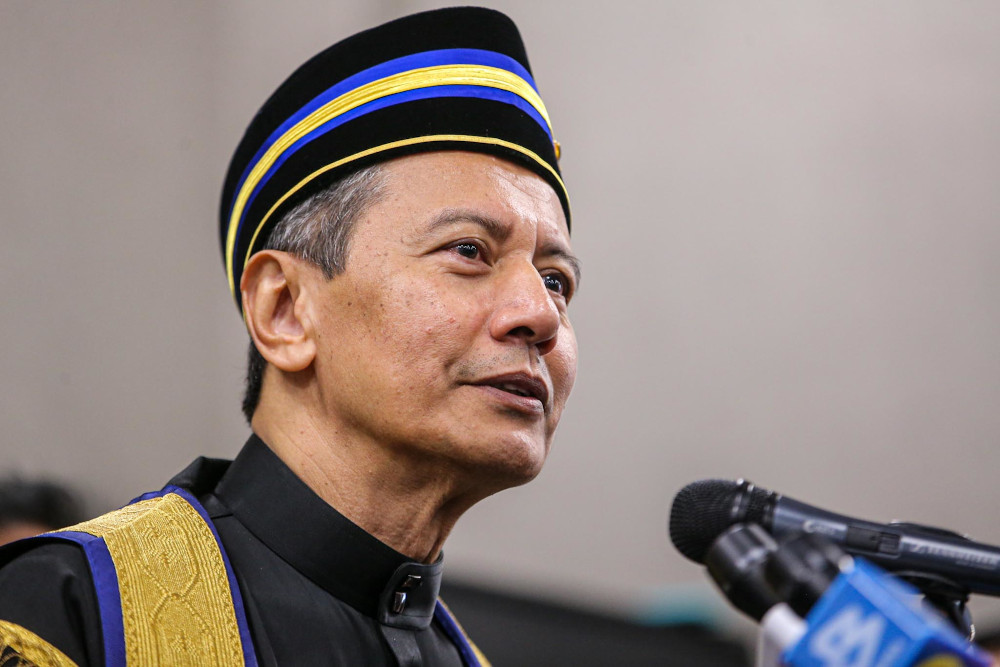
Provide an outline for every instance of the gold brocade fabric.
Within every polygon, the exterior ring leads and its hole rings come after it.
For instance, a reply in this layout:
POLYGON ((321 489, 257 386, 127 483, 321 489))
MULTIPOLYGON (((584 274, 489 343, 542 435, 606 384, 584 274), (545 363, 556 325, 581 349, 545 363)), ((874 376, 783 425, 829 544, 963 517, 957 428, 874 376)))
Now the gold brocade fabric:
POLYGON ((116 568, 121 599, 127 664, 145 667, 210 665, 222 667, 244 665, 238 626, 223 557, 210 528, 193 507, 178 494, 170 494, 138 502, 111 513, 66 529, 103 537, 116 568))
POLYGON ((75 663, 59 650, 30 631, 18 625, 4 621, 0 621, 0 667, 77 667, 75 663))

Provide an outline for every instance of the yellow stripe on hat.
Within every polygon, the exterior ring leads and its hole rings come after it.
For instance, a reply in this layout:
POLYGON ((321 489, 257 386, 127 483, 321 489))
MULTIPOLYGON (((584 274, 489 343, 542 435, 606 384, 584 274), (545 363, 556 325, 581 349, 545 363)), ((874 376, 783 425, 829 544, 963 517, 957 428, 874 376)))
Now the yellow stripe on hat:
MULTIPOLYGON (((486 144, 499 146, 516 151, 528 157, 539 164, 554 177, 562 189, 568 205, 568 193, 564 183, 557 172, 543 159, 534 152, 519 145, 502 139, 469 135, 443 134, 409 138, 388 143, 362 151, 336 161, 317 170, 307 176, 276 201, 259 222, 250 242, 244 261, 244 265, 248 262, 253 252, 259 234, 272 215, 284 202, 314 179, 331 170, 353 161, 388 150, 422 143, 441 142, 461 142, 486 144)), ((237 292, 233 289, 234 297, 237 292)))
MULTIPOLYGON (((330 101, 294 125, 272 144, 251 170, 237 194, 228 224, 226 246, 226 268, 230 288, 235 296, 236 290, 233 265, 237 232, 243 211, 251 194, 264 176, 287 149, 314 130, 333 119, 364 104, 390 95, 427 87, 451 85, 476 85, 504 90, 518 95, 534 107, 545 121, 551 133, 551 122, 543 103, 537 92, 526 80, 509 70, 481 65, 441 65, 402 72, 361 86, 330 101)), ((308 177, 279 200, 278 204, 318 174, 360 157, 387 149, 394 144, 387 145, 356 154, 328 166, 308 177)), ((438 140, 472 140, 477 142, 505 145, 509 142, 476 137, 459 139, 434 139, 420 138, 393 143, 399 145, 438 140)), ((558 178, 554 170, 534 153, 510 143, 508 148, 513 148, 535 159, 558 178)), ((255 230, 254 241, 263 224, 263 220, 255 230)), ((277 205, 263 218, 266 222, 277 205)))

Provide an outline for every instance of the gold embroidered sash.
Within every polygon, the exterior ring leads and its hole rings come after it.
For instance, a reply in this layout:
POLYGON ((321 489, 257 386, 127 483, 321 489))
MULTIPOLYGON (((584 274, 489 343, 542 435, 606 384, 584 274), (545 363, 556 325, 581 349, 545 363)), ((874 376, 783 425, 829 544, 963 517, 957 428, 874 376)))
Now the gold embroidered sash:
POLYGON ((239 666, 244 664, 239 630, 224 560, 212 531, 195 508, 174 492, 140 501, 95 519, 64 529, 89 534, 103 539, 114 562, 121 601, 126 663, 143 667, 202 665, 239 666))

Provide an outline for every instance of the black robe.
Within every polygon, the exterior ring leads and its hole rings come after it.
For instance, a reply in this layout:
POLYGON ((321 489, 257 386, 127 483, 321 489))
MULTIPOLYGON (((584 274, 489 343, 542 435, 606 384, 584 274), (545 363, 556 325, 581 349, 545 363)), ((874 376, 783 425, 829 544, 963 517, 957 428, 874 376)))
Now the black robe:
MULTIPOLYGON (((206 508, 216 527, 239 584, 259 665, 463 665, 459 650, 433 616, 441 575, 441 561, 431 565, 415 563, 365 532, 318 497, 256 436, 252 436, 234 461, 200 458, 169 482, 191 491, 206 508)), ((0 593, 0 619, 28 628, 82 666, 105 664, 97 603, 86 556, 75 544, 36 538, 9 545, 0 550, 0 593)))

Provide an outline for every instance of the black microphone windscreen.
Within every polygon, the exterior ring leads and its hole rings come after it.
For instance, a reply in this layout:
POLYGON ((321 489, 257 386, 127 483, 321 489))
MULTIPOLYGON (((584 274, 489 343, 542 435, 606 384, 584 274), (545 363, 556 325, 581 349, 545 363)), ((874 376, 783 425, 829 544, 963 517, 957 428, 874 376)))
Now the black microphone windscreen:
POLYGON ((741 487, 739 483, 729 480, 710 479, 697 481, 687 485, 676 494, 672 504, 669 523, 669 533, 672 543, 684 556, 698 563, 703 563, 708 550, 714 541, 732 522, 732 511, 741 487))
POLYGON ((718 536, 735 523, 753 523, 768 526, 768 509, 778 495, 744 480, 736 481, 711 479, 693 482, 679 491, 674 500, 671 510, 669 528, 670 538, 677 549, 686 557, 699 563, 704 563, 707 551, 718 536))

